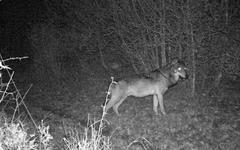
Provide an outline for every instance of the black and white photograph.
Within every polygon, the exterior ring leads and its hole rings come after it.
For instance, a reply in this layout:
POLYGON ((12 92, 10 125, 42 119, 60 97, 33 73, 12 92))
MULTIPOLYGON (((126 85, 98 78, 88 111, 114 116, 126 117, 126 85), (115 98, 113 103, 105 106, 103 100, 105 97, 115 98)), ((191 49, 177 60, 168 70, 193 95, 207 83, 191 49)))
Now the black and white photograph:
POLYGON ((240 150, 240 0, 235 0, 0 0, 0 150, 240 150))

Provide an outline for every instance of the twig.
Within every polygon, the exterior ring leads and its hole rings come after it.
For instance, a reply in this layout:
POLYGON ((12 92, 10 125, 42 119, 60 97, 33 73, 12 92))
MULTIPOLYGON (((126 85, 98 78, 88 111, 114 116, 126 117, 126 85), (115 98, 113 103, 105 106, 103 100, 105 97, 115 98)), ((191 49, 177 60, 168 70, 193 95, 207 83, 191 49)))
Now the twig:
POLYGON ((2 69, 6 69, 13 70, 11 68, 4 64, 6 61, 15 60, 20 60, 21 61, 23 59, 30 58, 27 56, 23 56, 25 57, 12 57, 14 58, 11 57, 7 59, 5 59, 3 60, 1 56, 0 65, 0 70, 2 69))
POLYGON ((139 143, 141 145, 144 150, 153 150, 154 149, 153 145, 145 138, 143 137, 139 137, 136 139, 127 146, 127 150, 131 147, 130 146, 134 145, 132 144, 139 143), (144 143, 145 142, 147 143, 144 143))
POLYGON ((18 60, 22 61, 20 60, 30 58, 28 56, 24 56, 22 57, 12 57, 14 58, 11 57, 7 59, 2 60, 2 62, 4 62, 12 60, 18 60))
POLYGON ((109 95, 110 97, 111 91, 110 93, 112 86, 112 84, 118 84, 116 83, 118 82, 114 81, 114 77, 111 77, 111 82, 108 88, 107 94, 106 94, 104 106, 102 106, 103 110, 103 111, 100 121, 97 122, 100 122, 99 131, 98 130, 98 135, 99 137, 102 133, 103 123, 103 121, 105 121, 109 124, 110 123, 106 120, 104 118, 107 113, 106 110, 106 105, 109 100, 109 95))
POLYGON ((10 78, 7 84, 2 96, 0 100, 0 104, 2 102, 5 96, 5 94, 6 94, 11 81, 12 81, 14 73, 14 70, 12 74, 9 73, 10 77, 10 78))
MULTIPOLYGON (((30 113, 26 106, 24 102, 24 100, 27 94, 30 90, 32 86, 32 84, 31 84, 27 91, 25 93, 22 98, 21 97, 20 93, 17 93, 16 103, 17 105, 14 111, 13 117, 12 118, 12 122, 15 116, 16 112, 16 111, 21 104, 23 104, 25 107, 27 112, 30 114, 30 113), (19 104, 18 102, 18 99, 20 98, 21 100, 19 104)), ((32 116, 30 115, 31 120, 33 120, 32 116)), ((36 127, 35 121, 34 124, 36 127)))
MULTIPOLYGON (((13 85, 16 90, 17 94, 18 94, 20 99, 21 99, 21 101, 23 104, 29 116, 36 128, 37 128, 37 126, 30 113, 24 101, 22 101, 24 97, 25 98, 25 94, 23 98, 21 95, 17 87, 17 86, 13 80, 14 79, 11 80, 13 85)), ((5 66, 5 61, 4 63, 3 58, 0 52, 0 59, 3 65, 5 66)), ((11 77, 11 74, 9 70, 8 69, 6 70, 9 76, 11 77)), ((28 90, 33 86, 31 85, 29 89, 28 90)), ((20 56, 19 58, 21 58, 20 56)))
POLYGON ((2 64, 5 62, 0 61, 0 70, 5 69, 13 70, 11 68, 5 65, 2 64))

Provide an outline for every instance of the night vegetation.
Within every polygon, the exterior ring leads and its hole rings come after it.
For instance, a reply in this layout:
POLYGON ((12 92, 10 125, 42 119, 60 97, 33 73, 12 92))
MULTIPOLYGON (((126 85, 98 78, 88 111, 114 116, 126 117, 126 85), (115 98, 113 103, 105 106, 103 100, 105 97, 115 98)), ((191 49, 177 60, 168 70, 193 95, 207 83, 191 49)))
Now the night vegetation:
MULTIPOLYGON (((1 110, 6 122, 0 123, 0 139, 10 130, 23 134, 27 145, 32 142, 32 149, 105 150, 132 150, 191 150, 195 149, 230 150, 240 149, 240 39, 240 1, 234 0, 140 0, 136 1, 104 0, 45 0, 38 5, 42 13, 33 19, 27 19, 24 30, 16 34, 25 35, 22 39, 27 43, 26 50, 18 50, 11 29, 23 26, 15 20, 12 26, 6 21, 0 25, 1 42, 0 48, 1 56, 1 110), (122 115, 118 118, 111 110, 107 115, 103 111, 103 104, 107 101, 109 92, 107 92, 112 77, 116 79, 137 74, 143 74, 162 67, 170 62, 175 58, 179 58, 184 61, 189 69, 190 78, 168 91, 164 97, 165 108, 167 112, 166 116, 155 116, 152 110, 152 97, 140 98, 129 97, 121 106, 119 110, 122 115), (40 133, 31 138, 27 136, 32 131, 43 131, 48 139, 47 146, 41 145, 40 133), (31 129, 28 134, 21 124, 25 124, 31 129), (8 51, 14 43, 16 50, 8 51)), ((2 7, 7 7, 12 4, 2 0, 2 7)), ((0 140, 0 149, 11 149, 11 147, 1 147, 3 145, 0 140)), ((35 5, 33 1, 31 7, 35 5)))

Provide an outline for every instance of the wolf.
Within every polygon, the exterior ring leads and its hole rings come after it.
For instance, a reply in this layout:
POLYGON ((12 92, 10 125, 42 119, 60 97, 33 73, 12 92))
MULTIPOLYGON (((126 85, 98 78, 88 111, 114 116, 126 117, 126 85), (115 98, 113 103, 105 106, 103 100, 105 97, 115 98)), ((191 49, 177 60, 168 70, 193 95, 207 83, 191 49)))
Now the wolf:
POLYGON ((160 69, 158 69, 154 70, 147 74, 136 75, 136 76, 125 78, 115 82, 111 85, 110 89, 110 93, 111 97, 107 103, 105 107, 105 112, 106 112, 111 108, 113 107, 114 112, 119 116, 118 108, 122 103, 128 96, 141 97, 150 96, 148 95, 153 95, 153 110, 157 116, 158 114, 158 104, 160 107, 161 113, 166 116, 165 108, 164 110, 163 97, 164 93, 168 90, 169 87, 176 85, 178 81, 182 78, 183 79, 187 79, 188 77, 187 69, 184 63, 178 59, 174 59, 171 63, 160 69))

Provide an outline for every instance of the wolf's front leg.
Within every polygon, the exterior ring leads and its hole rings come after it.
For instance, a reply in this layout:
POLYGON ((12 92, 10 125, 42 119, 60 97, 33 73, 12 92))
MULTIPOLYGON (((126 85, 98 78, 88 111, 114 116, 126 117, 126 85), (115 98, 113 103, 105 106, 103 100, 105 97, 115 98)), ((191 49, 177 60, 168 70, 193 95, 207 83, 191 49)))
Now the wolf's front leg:
POLYGON ((164 107, 163 100, 163 95, 159 92, 157 95, 158 100, 160 107, 160 109, 163 115, 167 115, 166 114, 164 107))
POLYGON ((158 100, 157 95, 153 95, 153 109, 156 115, 158 115, 158 109, 157 109, 159 101, 158 100))

